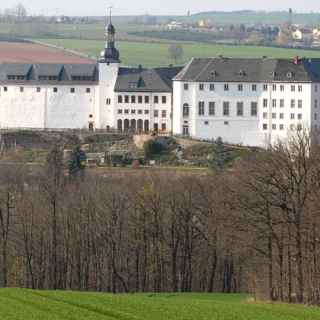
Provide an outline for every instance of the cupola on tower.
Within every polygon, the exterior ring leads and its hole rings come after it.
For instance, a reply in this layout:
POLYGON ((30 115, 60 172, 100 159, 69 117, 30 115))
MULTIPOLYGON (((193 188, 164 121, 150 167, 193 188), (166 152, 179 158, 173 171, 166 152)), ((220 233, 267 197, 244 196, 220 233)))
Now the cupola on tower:
POLYGON ((109 64, 112 63, 120 63, 120 55, 118 50, 116 49, 115 44, 115 35, 116 31, 114 25, 113 27, 112 20, 111 11, 110 9, 109 22, 106 27, 105 31, 106 37, 107 38, 105 47, 104 51, 102 51, 101 55, 100 62, 104 62, 109 64))

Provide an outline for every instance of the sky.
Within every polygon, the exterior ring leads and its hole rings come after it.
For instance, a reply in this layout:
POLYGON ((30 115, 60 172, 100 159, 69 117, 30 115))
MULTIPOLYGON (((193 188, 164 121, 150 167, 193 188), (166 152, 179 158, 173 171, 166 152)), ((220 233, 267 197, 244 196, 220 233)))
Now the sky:
POLYGON ((151 0, 62 0, 1 0, 0 10, 6 8, 15 6, 19 2, 25 6, 30 14, 59 15, 103 15, 106 10, 105 8, 111 5, 114 7, 114 15, 133 15, 142 14, 171 15, 185 15, 189 9, 193 13, 208 11, 228 11, 248 9, 253 10, 264 10, 268 11, 277 10, 286 10, 290 7, 297 12, 320 12, 320 0, 270 0, 266 1, 260 0, 225 0, 221 1, 209 0, 151 0))

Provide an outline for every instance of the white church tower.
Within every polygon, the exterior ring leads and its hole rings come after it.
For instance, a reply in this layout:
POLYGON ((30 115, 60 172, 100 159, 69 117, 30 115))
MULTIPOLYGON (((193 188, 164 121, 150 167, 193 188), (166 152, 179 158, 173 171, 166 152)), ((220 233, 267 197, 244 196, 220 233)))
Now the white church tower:
POLYGON ((99 61, 99 110, 96 110, 97 119, 99 119, 100 127, 102 129, 108 128, 112 128, 114 123, 115 115, 115 102, 116 96, 114 90, 118 75, 120 64, 120 56, 119 52, 115 47, 115 29, 112 23, 111 14, 111 7, 110 12, 109 22, 106 28, 106 36, 107 38, 105 48, 102 52, 99 61))

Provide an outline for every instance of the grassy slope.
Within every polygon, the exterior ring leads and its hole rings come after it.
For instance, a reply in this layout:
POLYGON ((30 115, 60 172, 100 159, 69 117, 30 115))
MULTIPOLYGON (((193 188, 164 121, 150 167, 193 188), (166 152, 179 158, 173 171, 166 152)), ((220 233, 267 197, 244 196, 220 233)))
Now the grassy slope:
POLYGON ((197 320, 314 320, 320 319, 320 309, 302 306, 279 304, 271 304, 247 302, 247 297, 239 295, 180 294, 173 294, 149 295, 145 294, 129 295, 119 295, 88 293, 64 292, 48 292, 30 291, 18 289, 1 289, 0 294, 0 320, 56 320, 60 319, 67 320, 98 320, 102 319, 109 320, 197 320))
MULTIPOLYGON (((316 51, 292 49, 284 49, 265 47, 243 46, 233 46, 215 45, 198 43, 184 44, 184 56, 183 63, 194 57, 210 57, 222 55, 229 57, 249 57, 251 58, 264 56, 282 58, 291 58, 295 56, 320 57, 320 51, 316 51)), ((152 43, 134 42, 120 41, 116 44, 120 51, 123 64, 128 65, 135 65, 142 64, 146 66, 154 66, 167 65, 174 62, 168 58, 168 44, 162 43, 152 43)), ((104 46, 104 41, 86 40, 62 39, 39 39, 40 41, 81 52, 93 56, 97 56, 104 46)))

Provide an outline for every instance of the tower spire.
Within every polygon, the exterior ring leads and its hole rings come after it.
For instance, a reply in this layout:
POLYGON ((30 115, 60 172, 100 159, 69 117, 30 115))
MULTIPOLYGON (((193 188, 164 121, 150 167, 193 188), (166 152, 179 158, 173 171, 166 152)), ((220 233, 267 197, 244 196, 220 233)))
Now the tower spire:
POLYGON ((102 58, 101 60, 108 62, 119 62, 119 53, 117 49, 115 47, 115 29, 112 23, 112 11, 113 7, 111 6, 107 8, 106 21, 106 36, 107 40, 106 42, 105 49, 103 52, 102 58), (107 22, 108 18, 107 18, 109 15, 109 22, 107 22))
POLYGON ((112 12, 113 6, 109 6, 108 8, 109 20, 109 24, 112 24, 112 12))

